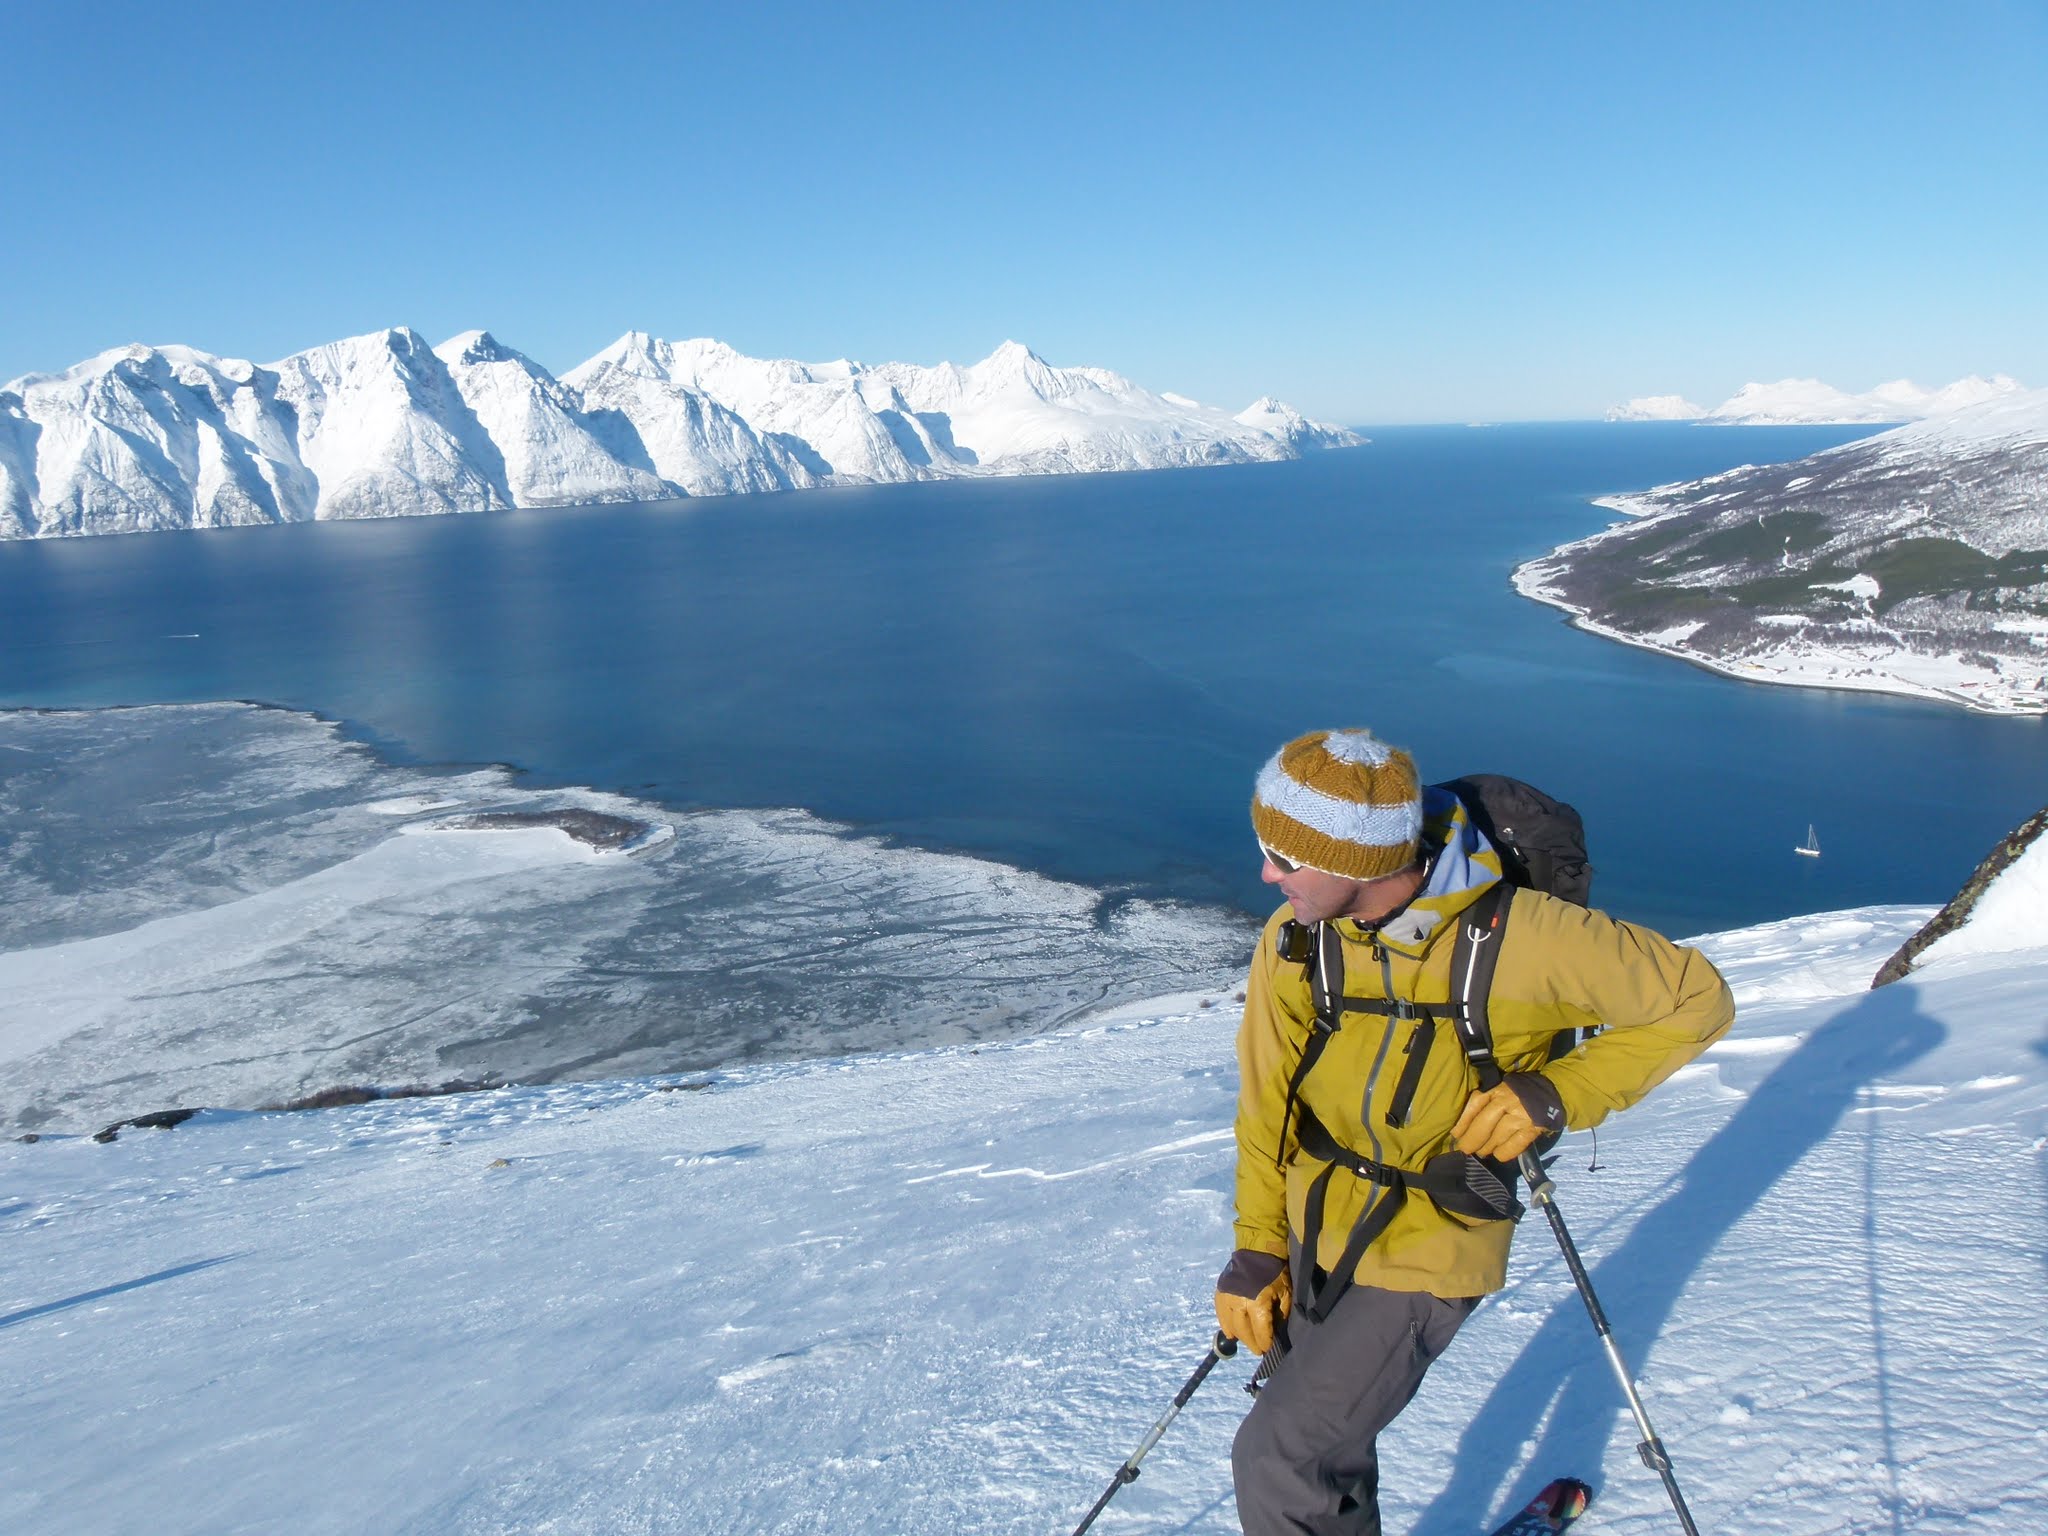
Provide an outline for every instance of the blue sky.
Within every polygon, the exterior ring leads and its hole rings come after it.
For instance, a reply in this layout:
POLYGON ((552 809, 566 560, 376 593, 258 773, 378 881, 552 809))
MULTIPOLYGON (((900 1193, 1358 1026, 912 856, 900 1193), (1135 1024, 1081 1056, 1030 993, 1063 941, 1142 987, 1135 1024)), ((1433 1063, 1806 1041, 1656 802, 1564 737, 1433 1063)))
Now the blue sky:
POLYGON ((1677 391, 1712 405, 1747 380, 1814 375, 1845 388, 2000 371, 2048 387, 2048 0, 1958 4, 1474 5, 637 5, 114 5, 86 2, 0 16, 0 93, 11 125, 0 190, 0 380, 138 339, 266 360, 341 336, 407 323, 436 340, 474 326, 562 371, 629 329, 718 337, 759 355, 972 361, 1013 336, 1058 364, 1095 363, 1235 410, 1262 392, 1347 423, 1586 416, 1630 395, 1677 391))

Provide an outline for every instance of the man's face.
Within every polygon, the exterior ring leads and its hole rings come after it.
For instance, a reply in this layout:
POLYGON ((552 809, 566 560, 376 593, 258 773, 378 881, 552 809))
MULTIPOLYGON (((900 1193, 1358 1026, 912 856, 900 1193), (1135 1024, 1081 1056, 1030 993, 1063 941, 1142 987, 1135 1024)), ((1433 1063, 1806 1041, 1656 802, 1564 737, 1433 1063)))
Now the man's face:
POLYGON ((1359 900, 1364 883, 1292 864, 1263 848, 1264 860, 1261 877, 1265 883, 1276 886, 1292 907, 1297 920, 1307 923, 1327 921, 1347 913, 1359 900))

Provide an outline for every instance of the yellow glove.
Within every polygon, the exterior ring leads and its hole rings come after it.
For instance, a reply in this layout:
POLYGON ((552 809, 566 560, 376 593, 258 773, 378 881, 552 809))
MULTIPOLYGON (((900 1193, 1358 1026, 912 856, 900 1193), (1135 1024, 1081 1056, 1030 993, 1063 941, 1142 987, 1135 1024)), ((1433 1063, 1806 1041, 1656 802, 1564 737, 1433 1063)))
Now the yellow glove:
POLYGON ((1489 1090, 1472 1094, 1451 1133, 1454 1147, 1479 1158, 1511 1162, 1545 1135, 1561 1133, 1565 1128, 1562 1106, 1554 1086, 1538 1074, 1513 1074, 1489 1090))
POLYGON ((1291 1310, 1291 1280, 1284 1258, 1254 1250, 1236 1249, 1216 1285, 1215 1304, 1219 1327, 1224 1334, 1262 1355, 1272 1348, 1277 1324, 1291 1310))

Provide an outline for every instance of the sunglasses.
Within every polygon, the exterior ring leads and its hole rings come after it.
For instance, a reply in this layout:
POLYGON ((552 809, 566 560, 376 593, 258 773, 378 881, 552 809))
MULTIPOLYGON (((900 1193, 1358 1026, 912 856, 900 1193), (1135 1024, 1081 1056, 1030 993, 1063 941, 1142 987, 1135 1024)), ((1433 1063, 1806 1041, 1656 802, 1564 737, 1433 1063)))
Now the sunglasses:
POLYGON ((1265 859, 1284 875, 1295 872, 1300 866, 1276 852, 1261 841, 1260 846, 1265 859))

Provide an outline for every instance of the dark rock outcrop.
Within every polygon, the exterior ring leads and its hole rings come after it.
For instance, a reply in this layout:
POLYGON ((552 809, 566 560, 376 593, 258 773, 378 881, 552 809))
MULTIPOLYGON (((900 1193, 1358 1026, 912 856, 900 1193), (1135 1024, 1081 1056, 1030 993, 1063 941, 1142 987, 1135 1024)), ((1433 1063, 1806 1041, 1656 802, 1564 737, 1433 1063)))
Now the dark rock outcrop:
POLYGON ((594 849, 603 851, 616 849, 647 835, 651 829, 648 823, 581 808, 560 808, 541 811, 510 811, 484 812, 444 819, 437 825, 458 830, 482 830, 553 827, 594 849))
POLYGON ((264 1112, 295 1112, 352 1106, 385 1100, 447 1096, 489 1091, 506 1085, 503 1079, 486 1077, 479 1079, 453 1079, 437 1084, 416 1084, 386 1087, 363 1085, 340 1085, 290 1100, 260 1106, 264 1112))
POLYGON ((91 1140, 104 1144, 116 1140, 121 1130, 128 1128, 171 1129, 199 1113, 198 1108, 176 1108, 149 1113, 114 1123, 95 1133, 91 1140))
POLYGON ((2048 828, 2048 808, 2042 809, 2009 834, 1984 858, 1954 898, 1883 964, 1871 984, 1874 989, 1907 976, 1922 953, 1938 939, 1964 926, 1982 895, 2048 828))

